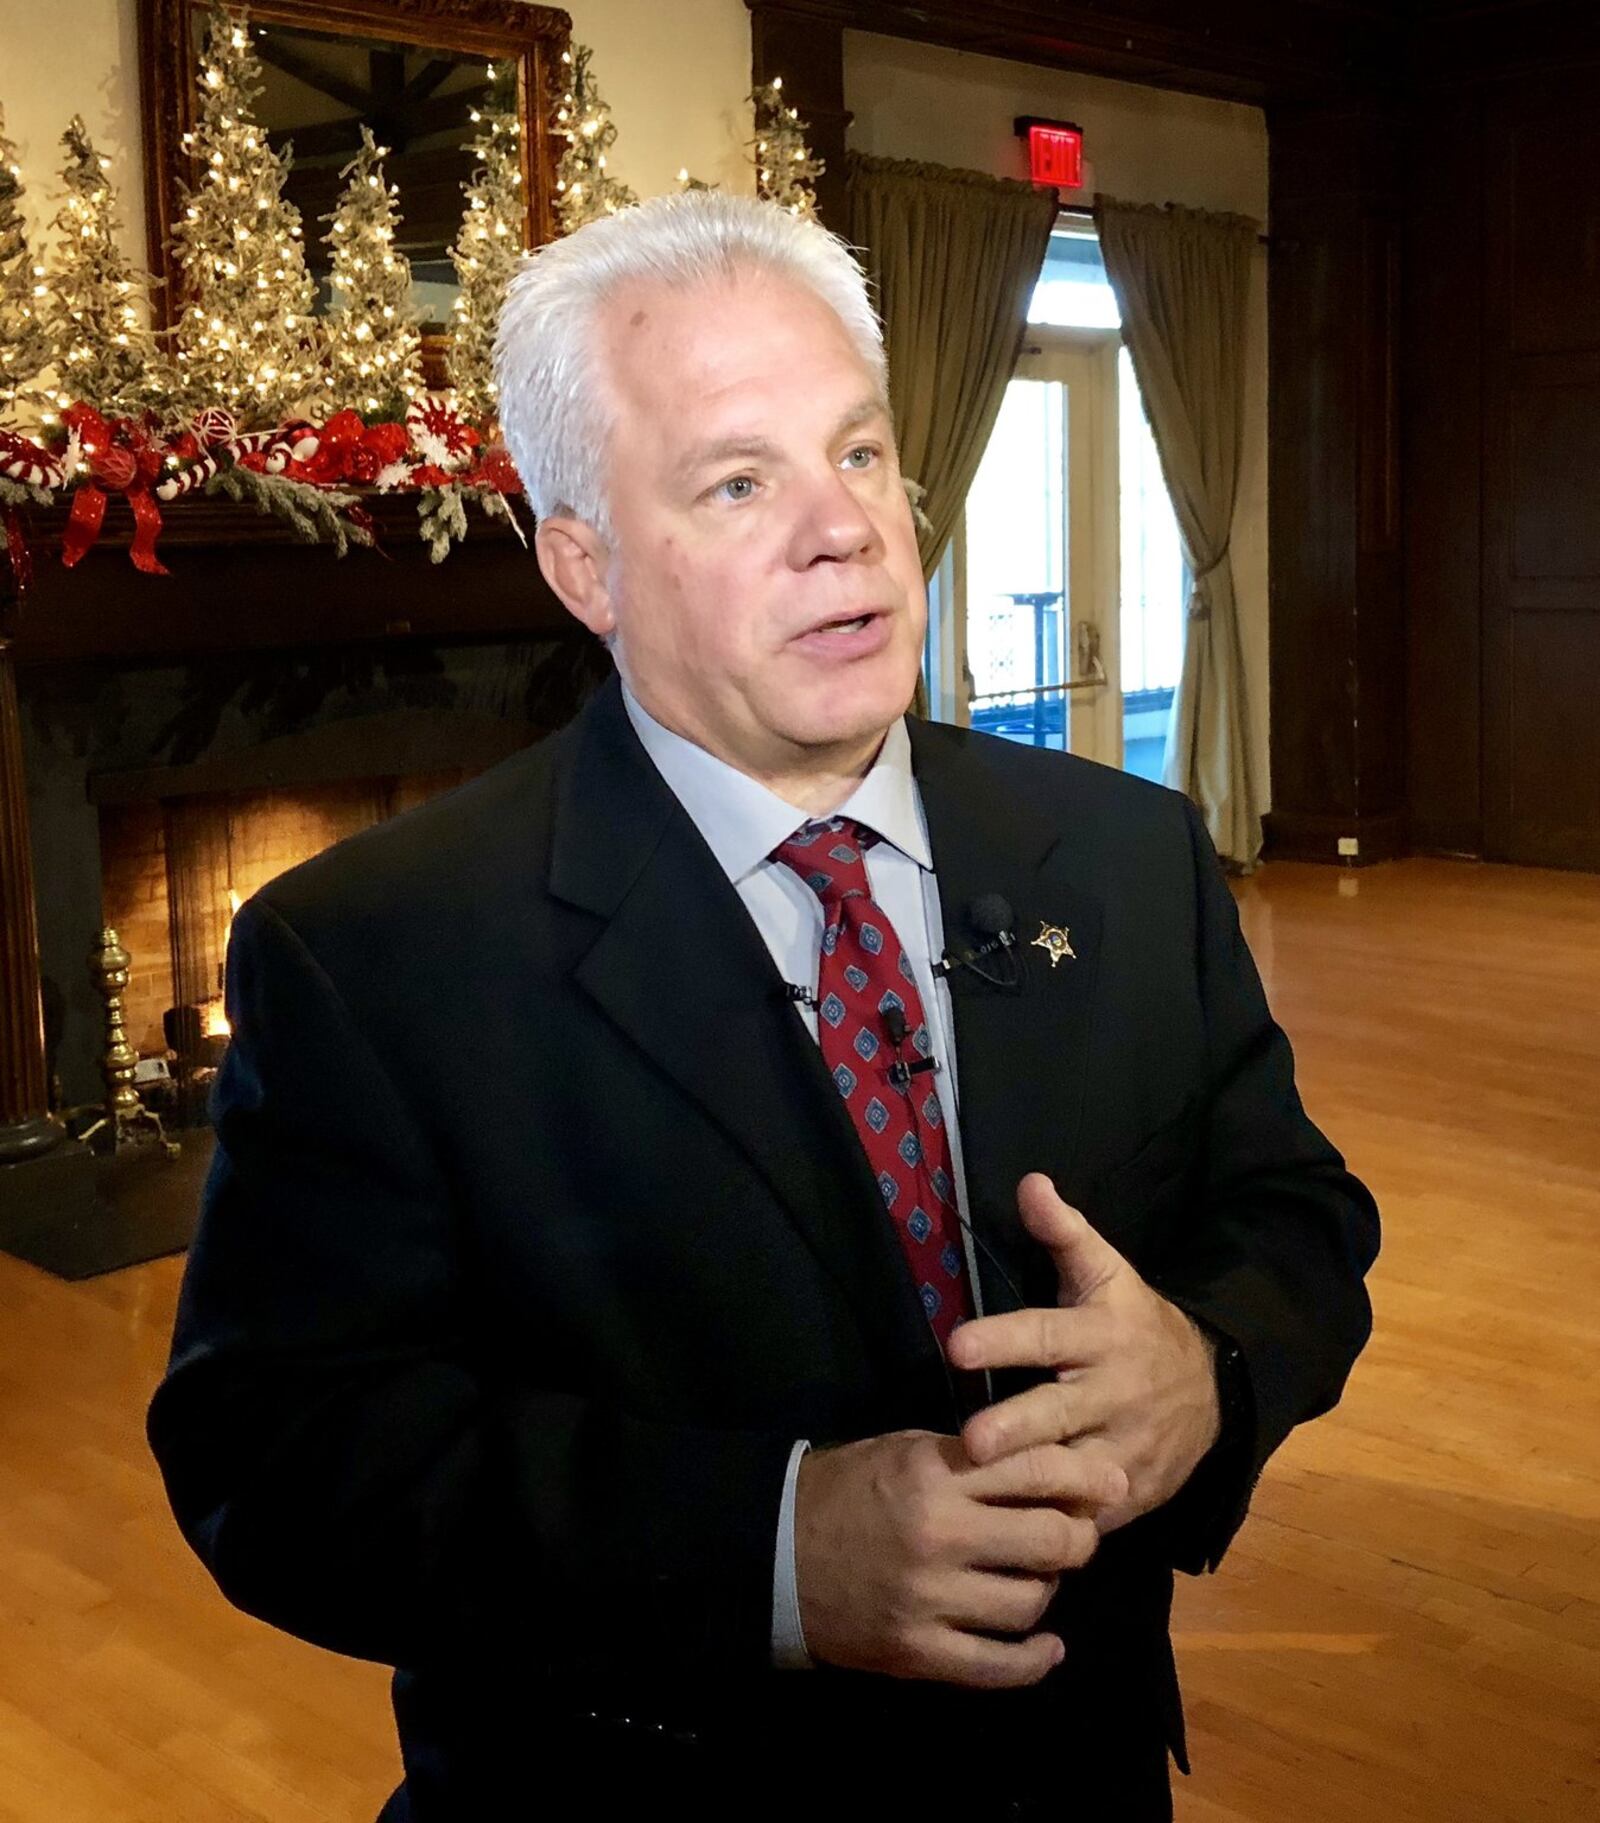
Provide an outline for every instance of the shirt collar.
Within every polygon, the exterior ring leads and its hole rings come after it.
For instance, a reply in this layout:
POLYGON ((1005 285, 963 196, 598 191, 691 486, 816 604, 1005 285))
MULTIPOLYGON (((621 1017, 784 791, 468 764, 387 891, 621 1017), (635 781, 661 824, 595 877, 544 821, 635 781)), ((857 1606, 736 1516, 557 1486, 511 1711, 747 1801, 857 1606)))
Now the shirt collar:
MULTIPOLYGON (((737 885, 770 857, 772 851, 811 818, 755 780, 655 720, 623 684, 625 711, 648 755, 695 824, 732 883, 737 885)), ((912 765, 910 741, 903 718, 897 718, 888 730, 872 768, 833 814, 859 821, 926 870, 932 869, 932 855, 912 765)))

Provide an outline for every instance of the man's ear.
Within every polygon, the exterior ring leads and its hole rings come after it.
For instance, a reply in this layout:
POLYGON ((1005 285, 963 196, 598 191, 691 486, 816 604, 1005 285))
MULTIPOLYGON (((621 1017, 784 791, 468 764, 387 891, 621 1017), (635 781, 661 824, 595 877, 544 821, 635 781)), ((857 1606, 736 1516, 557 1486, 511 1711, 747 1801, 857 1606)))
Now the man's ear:
POLYGON ((609 547, 590 523, 573 515, 557 513, 540 521, 535 532, 535 550, 545 580, 570 613, 594 634, 603 639, 616 629, 609 586, 609 547))

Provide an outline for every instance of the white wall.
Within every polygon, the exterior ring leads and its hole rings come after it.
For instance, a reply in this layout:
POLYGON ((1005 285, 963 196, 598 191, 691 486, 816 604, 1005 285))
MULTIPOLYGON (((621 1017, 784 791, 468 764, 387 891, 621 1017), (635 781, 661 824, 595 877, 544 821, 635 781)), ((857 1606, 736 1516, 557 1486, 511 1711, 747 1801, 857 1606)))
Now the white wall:
POLYGON ((752 132, 744 100, 751 88, 751 18, 743 0, 564 0, 573 21, 574 40, 594 47, 594 72, 620 130, 607 167, 643 197, 677 190, 677 170, 685 166, 698 178, 744 194, 753 190, 753 174, 742 148, 752 132))
MULTIPOLYGON (((1013 121, 1023 114, 1071 120, 1084 130, 1086 166, 1082 200, 1087 206, 1096 190, 1141 204, 1171 202, 1247 215, 1265 224, 1267 211, 1267 136, 1263 114, 1255 108, 851 31, 845 35, 845 101, 854 116, 849 143, 870 155, 923 160, 1021 178, 1028 176, 1024 144, 1014 136, 1013 121)), ((1232 548, 1249 695, 1252 769, 1264 804, 1268 801, 1267 638, 1268 634, 1266 257, 1256 261, 1247 330, 1245 419, 1239 494, 1232 548)))
POLYGON ((134 0, 54 0, 48 5, 5 0, 0 5, 0 99, 8 135, 17 145, 25 190, 24 204, 35 250, 59 204, 59 176, 64 160, 60 137, 73 113, 81 114, 97 149, 112 160, 111 178, 118 191, 124 252, 141 266, 147 261, 143 201, 144 179, 138 69, 137 18, 134 0))

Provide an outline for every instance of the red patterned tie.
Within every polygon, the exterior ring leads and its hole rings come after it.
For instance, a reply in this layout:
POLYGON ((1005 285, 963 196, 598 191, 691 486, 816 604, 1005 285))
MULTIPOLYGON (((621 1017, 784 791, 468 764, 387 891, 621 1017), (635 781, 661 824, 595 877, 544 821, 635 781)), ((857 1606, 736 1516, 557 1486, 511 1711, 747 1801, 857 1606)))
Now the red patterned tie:
POLYGON ((821 1053, 851 1114, 907 1259, 912 1278, 941 1347, 972 1308, 959 1236, 950 1145, 931 1070, 932 1041, 911 966, 892 924, 872 898, 863 853, 877 838, 873 832, 849 820, 838 818, 807 825, 773 851, 772 858, 789 866, 822 901, 824 921, 817 991, 821 1053))

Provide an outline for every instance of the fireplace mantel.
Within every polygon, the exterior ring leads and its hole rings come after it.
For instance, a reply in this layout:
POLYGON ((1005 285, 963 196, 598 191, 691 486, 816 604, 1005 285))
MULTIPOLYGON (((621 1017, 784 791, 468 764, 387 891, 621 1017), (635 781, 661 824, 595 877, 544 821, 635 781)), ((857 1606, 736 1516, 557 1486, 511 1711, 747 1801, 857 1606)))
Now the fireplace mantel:
MULTIPOLYGON (((469 537, 437 565, 420 537, 415 496, 373 495, 364 501, 375 523, 377 549, 352 546, 341 560, 329 546, 304 544, 281 522, 227 499, 204 498, 168 508, 158 550, 171 575, 145 576, 128 559, 134 523, 124 504, 113 499, 97 546, 71 572, 59 562, 66 508, 30 512, 26 519, 35 574, 21 603, 17 602, 9 564, 0 556, 0 635, 10 635, 15 663, 184 658, 236 650, 315 646, 398 639, 499 639, 558 635, 573 626, 540 573, 535 556, 508 524, 468 505, 469 537)), ((527 508, 516 504, 521 526, 530 525, 527 508)))

